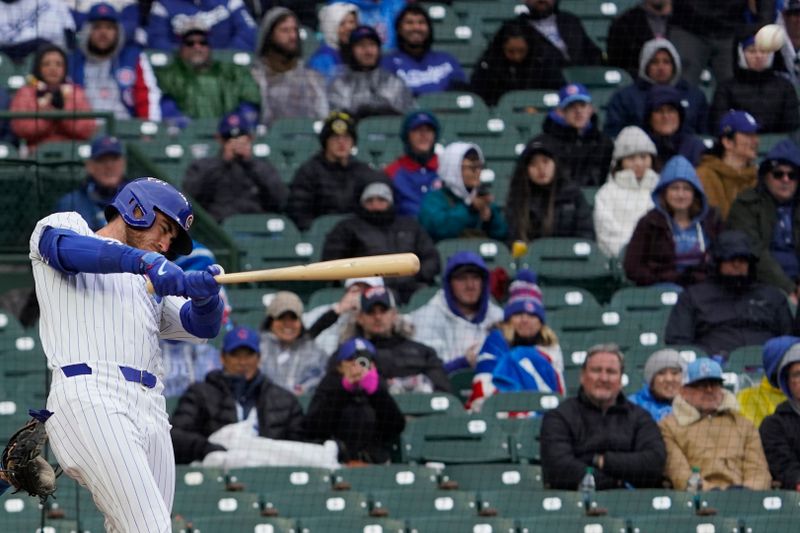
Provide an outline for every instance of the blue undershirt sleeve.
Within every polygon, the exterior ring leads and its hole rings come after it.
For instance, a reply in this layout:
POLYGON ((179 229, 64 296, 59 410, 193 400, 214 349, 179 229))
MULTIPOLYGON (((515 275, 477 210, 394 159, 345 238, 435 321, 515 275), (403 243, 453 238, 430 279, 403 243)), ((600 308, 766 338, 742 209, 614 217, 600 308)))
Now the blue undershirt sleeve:
POLYGON ((209 298, 191 300, 187 302, 181 307, 180 314, 181 322, 184 329, 189 333, 197 337, 208 339, 215 338, 219 332, 223 315, 224 303, 218 294, 209 298))
POLYGON ((42 233, 39 242, 39 252, 45 262, 59 272, 70 275, 82 272, 89 273, 131 273, 138 274, 142 273, 141 257, 148 252, 125 245, 89 236, 80 235, 71 230, 51 227, 47 227, 42 233))

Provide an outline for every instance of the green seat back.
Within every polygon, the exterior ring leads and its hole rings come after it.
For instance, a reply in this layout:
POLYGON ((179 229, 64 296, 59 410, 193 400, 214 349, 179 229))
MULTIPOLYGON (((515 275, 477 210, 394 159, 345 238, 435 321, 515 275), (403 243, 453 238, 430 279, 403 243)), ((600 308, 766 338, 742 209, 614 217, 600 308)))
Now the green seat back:
POLYGON ((487 490, 479 492, 479 504, 481 511, 488 509, 495 509, 499 517, 520 518, 556 517, 560 516, 577 518, 583 515, 584 511, 580 494, 574 491, 570 492, 563 491, 501 490, 487 490))
POLYGON ((444 417, 438 416, 417 418, 409 421, 401 439, 402 453, 407 459, 417 462, 471 463, 510 462, 511 456, 507 437, 496 422, 487 417, 444 417))
POLYGON ((430 516, 460 516, 477 514, 475 499, 475 494, 471 492, 454 490, 450 491, 439 491, 428 489, 420 489, 411 491, 405 490, 392 489, 371 491, 372 508, 387 512, 390 518, 406 518, 430 516))
POLYGON ((261 494, 267 492, 284 491, 329 491, 331 487, 331 471, 321 468, 281 466, 266 466, 264 467, 244 468, 234 469, 229 472, 227 480, 231 482, 243 484, 245 491, 261 494))
POLYGON ((436 470, 425 466, 417 465, 375 465, 359 468, 342 468, 332 473, 335 488, 341 488, 368 493, 376 490, 401 489, 412 491, 431 489, 436 489, 438 481, 436 470))
POLYGON ((393 396, 396 403, 404 415, 409 416, 448 415, 464 415, 465 413, 461 401, 456 397, 447 393, 401 393, 393 396))
POLYGON ((481 410, 481 414, 489 417, 493 416, 497 418, 507 418, 514 413, 521 413, 536 412, 541 413, 558 407, 561 399, 558 394, 543 392, 522 391, 518 392, 508 392, 495 394, 486 398, 481 410))
POLYGON ((390 533, 405 533, 405 521, 387 518, 338 516, 336 517, 304 517, 299 520, 300 526, 299 530, 303 533, 369 533, 373 532, 390 533))
POLYGON ((521 464, 478 464, 474 465, 448 465, 442 474, 443 481, 455 482, 460 490, 476 491, 491 490, 543 490, 541 467, 537 465, 521 464))
POLYGON ((324 517, 329 518, 351 516, 368 516, 368 498, 362 493, 353 491, 327 492, 309 491, 276 491, 263 495, 261 499, 264 508, 280 517, 289 518, 314 517, 324 517))

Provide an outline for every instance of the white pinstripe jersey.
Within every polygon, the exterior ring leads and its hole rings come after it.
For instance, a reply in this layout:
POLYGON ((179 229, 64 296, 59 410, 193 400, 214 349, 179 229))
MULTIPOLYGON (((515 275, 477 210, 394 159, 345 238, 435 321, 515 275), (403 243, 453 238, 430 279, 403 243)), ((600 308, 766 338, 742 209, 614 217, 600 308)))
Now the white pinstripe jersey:
MULTIPOLYGON (((70 212, 50 215, 37 223, 30 240, 30 253, 37 297, 41 311, 39 328, 42 345, 51 369, 71 364, 95 361, 108 362, 147 370, 163 379, 163 369, 159 338, 200 342, 205 342, 185 331, 180 320, 180 308, 188 300, 170 295, 157 302, 155 297, 146 293, 146 277, 128 273, 106 274, 79 273, 75 275, 65 275, 47 265, 39 253, 39 241, 44 228, 49 227, 69 229, 81 235, 97 237, 78 213, 70 212)), ((104 239, 117 244, 115 239, 104 239)))

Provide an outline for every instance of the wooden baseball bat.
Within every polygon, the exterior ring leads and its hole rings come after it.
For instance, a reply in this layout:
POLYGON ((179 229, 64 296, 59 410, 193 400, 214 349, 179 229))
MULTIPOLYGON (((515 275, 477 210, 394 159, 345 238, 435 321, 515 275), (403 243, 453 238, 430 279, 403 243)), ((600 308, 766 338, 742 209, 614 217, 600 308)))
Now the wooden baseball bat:
MULTIPOLYGON (((411 276, 419 272, 420 264, 418 257, 412 253, 393 254, 348 258, 279 268, 231 273, 225 273, 215 276, 215 280, 221 284, 252 283, 270 281, 327 281, 344 280, 350 278, 375 276, 388 277, 411 276)), ((147 291, 152 294, 154 289, 148 278, 147 283, 147 291)))

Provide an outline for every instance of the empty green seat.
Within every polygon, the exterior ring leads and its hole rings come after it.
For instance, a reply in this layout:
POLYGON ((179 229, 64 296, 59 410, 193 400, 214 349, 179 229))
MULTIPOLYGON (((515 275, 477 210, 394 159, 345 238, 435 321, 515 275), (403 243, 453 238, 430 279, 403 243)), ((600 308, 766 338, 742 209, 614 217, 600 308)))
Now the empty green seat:
POLYGON ((440 116, 442 120, 446 123, 452 118, 452 115, 464 115, 468 116, 481 115, 487 115, 489 111, 482 98, 476 94, 467 92, 450 91, 446 92, 438 92, 423 94, 417 98, 417 103, 420 108, 429 110, 440 116))
POLYGON ((405 521, 387 518, 357 517, 340 517, 303 517, 299 519, 300 528, 296 531, 303 533, 406 533, 405 521))
POLYGON ((296 518, 305 517, 322 517, 331 518, 347 516, 368 516, 368 503, 367 498, 364 494, 353 491, 328 492, 308 491, 293 491, 274 492, 263 495, 261 499, 263 510, 276 516, 296 518))
POLYGON ((153 121, 136 119, 129 119, 125 120, 119 120, 115 122, 114 135, 124 142, 136 142, 155 139, 157 138, 162 139, 166 137, 166 129, 161 123, 153 121))
POLYGON ((194 517, 186 523, 192 528, 177 528, 173 527, 173 531, 195 531, 203 533, 228 533, 239 532, 258 533, 262 532, 269 533, 297 533, 297 521, 293 519, 255 516, 204 516, 194 517))
POLYGON ((516 132, 506 124, 504 120, 493 116, 485 112, 476 112, 469 115, 456 115, 448 116, 443 125, 443 136, 447 142, 462 141, 472 141, 478 139, 484 140, 491 137, 502 138, 507 138, 507 129, 516 141, 516 132))
POLYGON ((511 519, 487 517, 412 517, 409 521, 408 533, 446 533, 457 532, 502 533, 517 533, 515 521, 511 519))
POLYGON ((662 516, 662 519, 671 519, 677 516, 690 516, 693 512, 692 499, 690 494, 684 491, 675 491, 651 489, 638 489, 633 491, 629 490, 621 490, 599 491, 595 494, 598 507, 605 508, 611 516, 626 517, 656 515, 662 516))
POLYGON ((600 301, 604 301, 613 291, 615 287, 612 273, 608 260, 599 250, 593 240, 570 238, 543 238, 535 241, 529 245, 529 250, 523 262, 536 272, 542 285, 573 285, 585 288, 594 294, 600 301))
POLYGON ((399 489, 407 489, 413 491, 421 489, 435 489, 437 485, 437 471, 428 467, 417 465, 393 465, 373 465, 365 467, 345 468, 338 469, 332 473, 334 488, 342 490, 354 490, 366 493, 376 490, 399 489))
POLYGON ((454 394, 464 403, 470 397, 472 389, 472 382, 475 372, 470 368, 453 372, 448 377, 454 394))
POLYGON ((539 436, 541 428, 542 417, 533 417, 531 418, 509 419, 500 421, 503 427, 510 436, 509 440, 513 455, 514 460, 526 463, 539 463, 541 460, 541 454, 539 436))
POLYGON ((459 238, 455 239, 446 239, 438 242, 436 246, 440 256, 441 264, 445 265, 448 258, 458 252, 469 251, 476 253, 482 257, 490 269, 496 266, 508 268, 511 263, 511 258, 509 250, 503 242, 485 238, 459 238))
POLYGON ((487 45, 487 41, 483 35, 474 35, 469 41, 437 43, 436 47, 437 51, 445 52, 454 56, 461 66, 466 69, 474 66, 479 60, 487 45))
POLYGON ((409 313, 427 304, 430 300, 438 291, 441 287, 433 286, 427 286, 429 287, 424 287, 415 291, 407 303, 401 309, 403 313, 409 313))
POLYGON ((176 491, 173 506, 173 513, 184 517, 189 521, 203 517, 225 516, 230 518, 247 516, 255 518, 259 516, 260 504, 258 494, 246 492, 228 492, 176 491))
POLYGON ((521 464, 489 464, 485 465, 477 464, 475 465, 453 465, 447 466, 442 474, 442 480, 446 482, 455 482, 460 490, 478 491, 487 490, 543 490, 541 467, 537 465, 521 464))
POLYGON ((257 493, 271 492, 285 490, 328 491, 331 487, 331 472, 321 468, 267 466, 268 467, 242 468, 231 470, 226 477, 227 482, 242 485, 244 490, 257 493))
POLYGON ((665 310, 670 310, 677 302, 679 293, 673 289, 654 287, 626 287, 616 291, 613 295, 609 307, 619 309, 625 312, 661 312, 665 310))
POLYGON ((341 287, 327 287, 314 291, 310 296, 307 308, 310 310, 320 306, 334 304, 340 301, 340 300, 344 294, 344 289, 341 287))
POLYGON ((627 524, 624 519, 612 517, 588 517, 582 516, 578 517, 555 515, 533 518, 524 518, 519 520, 520 526, 520 531, 528 532, 547 531, 556 531, 560 533, 628 533, 627 524))
MULTIPOLYGON (((616 88, 623 87, 632 83, 632 79, 629 73, 623 69, 614 67, 594 66, 573 66, 566 67, 562 70, 564 77, 568 83, 580 83, 586 85, 590 92, 595 88, 606 88, 611 87, 616 88)), ((592 21, 592 23, 607 26, 607 21, 601 20, 599 21, 592 21)))
POLYGON ((703 506, 715 509, 720 516, 733 517, 737 518, 749 516, 792 517, 796 519, 800 516, 800 494, 794 491, 743 491, 730 490, 728 491, 707 491, 702 494, 703 506))
POLYGON ((560 286, 549 286, 542 290, 543 303, 548 312, 576 307, 584 309, 595 309, 599 311, 601 307, 595 298, 591 293, 580 287, 560 286))
POLYGON ((557 394, 542 392, 522 391, 520 392, 510 392, 494 394, 486 399, 481 409, 481 414, 485 416, 500 418, 508 418, 511 413, 540 412, 544 412, 558 407, 561 400, 560 396, 557 394))
POLYGON ((634 517, 631 521, 631 527, 628 531, 632 533, 673 533, 677 531, 689 533, 723 533, 738 532, 738 521, 734 519, 713 516, 705 517, 688 516, 684 517, 672 517, 668 520, 657 516, 634 517))
POLYGON ((386 490, 374 491, 370 493, 373 511, 378 509, 387 513, 390 518, 407 518, 427 516, 462 516, 477 515, 477 510, 475 499, 475 494, 471 492, 454 490, 444 491, 419 489, 411 491, 401 490, 386 490))
POLYGON ((36 161, 44 163, 52 162, 75 161, 80 161, 87 158, 90 154, 90 146, 88 142, 70 141, 61 141, 57 142, 46 142, 39 145, 35 153, 36 161))
POLYGON ((226 219, 223 224, 223 229, 231 236, 243 255, 245 269, 269 268, 293 265, 310 261, 315 252, 314 245, 302 239, 301 234, 292 221, 287 216, 272 214, 249 214, 245 215, 235 215, 226 219))
POLYGON ((582 516, 584 512, 581 495, 577 492, 555 491, 541 491, 519 490, 514 491, 502 490, 488 490, 479 492, 479 507, 482 513, 489 509, 496 511, 498 516, 503 517, 523 518, 553 516, 578 517, 582 516))
POLYGON ((457 397, 447 393, 402 393, 393 395, 394 400, 404 415, 409 416, 444 415, 461 415, 466 414, 461 403, 457 397))
POLYGON ((729 355, 726 366, 726 370, 737 372, 751 372, 763 370, 763 346, 755 345, 753 346, 745 346, 734 349, 729 355))
POLYGON ((487 417, 447 417, 424 417, 410 420, 401 438, 402 454, 408 460, 421 463, 431 461, 447 463, 474 463, 507 462, 512 459, 507 435, 494 420, 487 417))
POLYGON ((744 531, 748 533, 764 533, 785 532, 794 531, 797 527, 797 516, 779 516, 763 515, 761 516, 746 516, 743 520, 745 527, 744 531))
POLYGON ((233 310, 237 312, 241 312, 258 311, 263 313, 274 293, 274 291, 268 289, 250 288, 237 288, 235 285, 226 289, 227 294, 233 310))

